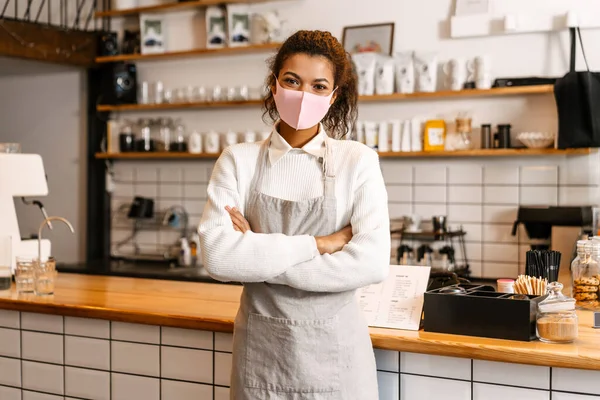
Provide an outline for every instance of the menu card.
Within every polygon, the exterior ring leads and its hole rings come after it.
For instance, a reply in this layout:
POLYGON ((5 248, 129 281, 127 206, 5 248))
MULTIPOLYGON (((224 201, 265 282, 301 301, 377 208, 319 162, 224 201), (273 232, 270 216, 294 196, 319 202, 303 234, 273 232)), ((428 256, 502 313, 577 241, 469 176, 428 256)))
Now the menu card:
POLYGON ((357 291, 359 302, 369 326, 398 329, 419 330, 424 300, 424 293, 427 288, 431 268, 426 266, 390 265, 390 273, 385 281, 362 288, 357 291))

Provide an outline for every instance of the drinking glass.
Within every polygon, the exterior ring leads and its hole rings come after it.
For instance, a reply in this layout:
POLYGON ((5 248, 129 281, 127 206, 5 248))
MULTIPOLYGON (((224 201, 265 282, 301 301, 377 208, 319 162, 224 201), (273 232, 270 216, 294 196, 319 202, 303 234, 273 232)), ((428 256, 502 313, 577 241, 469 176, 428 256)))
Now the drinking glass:
POLYGON ((0 236, 0 291, 6 290, 10 289, 11 285, 11 281, 12 249, 12 236, 0 236))
POLYGON ((50 258, 44 262, 40 262, 36 263, 35 270, 35 294, 39 296, 50 295, 54 294, 55 287, 56 273, 56 267, 54 258, 50 258))
POLYGON ((32 257, 28 257, 18 256, 16 260, 15 278, 16 288, 18 293, 30 293, 34 292, 34 288, 35 276, 34 272, 36 264, 36 260, 32 257))

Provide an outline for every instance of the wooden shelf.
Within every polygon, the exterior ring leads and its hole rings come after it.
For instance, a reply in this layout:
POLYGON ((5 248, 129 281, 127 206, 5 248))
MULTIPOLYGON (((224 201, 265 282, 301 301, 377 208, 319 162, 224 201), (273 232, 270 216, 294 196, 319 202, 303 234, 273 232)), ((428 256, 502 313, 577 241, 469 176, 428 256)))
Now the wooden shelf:
POLYGON ((225 108, 248 107, 262 105, 262 100, 250 100, 248 101, 235 101, 213 102, 201 102, 179 103, 153 104, 134 104, 112 105, 97 105, 97 111, 101 112, 122 111, 142 111, 165 110, 199 108, 225 108))
MULTIPOLYGON (((428 99, 440 99, 462 97, 484 97, 536 94, 541 94, 552 93, 553 89, 553 85, 541 85, 539 86, 534 86, 503 88, 497 88, 486 90, 480 90, 444 91, 429 93, 397 94, 387 95, 360 96, 358 101, 365 102, 377 102, 428 99)), ((203 102, 181 103, 159 104, 136 104, 114 105, 98 105, 97 110, 102 112, 119 111, 138 111, 161 110, 186 109, 193 108, 229 108, 255 106, 262 104, 262 100, 252 100, 250 101, 220 102, 203 102)))
POLYGON ((124 54, 113 56, 108 56, 98 57, 95 59, 96 63, 105 63, 125 61, 141 61, 190 57, 201 56, 242 54, 249 53, 254 53, 268 51, 276 49, 282 44, 280 43, 266 43, 268 44, 247 45, 249 46, 217 48, 211 49, 207 48, 155 54, 124 54))
POLYGON ((269 0, 201 0, 201 1, 173 2, 172 3, 126 9, 111 10, 105 11, 100 11, 95 13, 95 18, 128 16, 132 16, 144 13, 155 13, 159 12, 163 13, 180 11, 194 8, 205 7, 214 5, 218 5, 246 3, 250 4, 263 2, 269 0))
MULTIPOLYGON (((593 149, 589 148, 583 148, 579 149, 568 149, 564 150, 556 149, 480 149, 460 151, 411 152, 391 152, 379 153, 380 158, 411 158, 448 157, 452 158, 457 157, 506 157, 529 156, 551 156, 574 155, 581 155, 590 154, 593 149)), ((100 159, 143 160, 162 159, 214 159, 218 158, 219 154, 213 154, 203 153, 199 154, 168 152, 132 152, 130 153, 96 153, 95 158, 100 159)))

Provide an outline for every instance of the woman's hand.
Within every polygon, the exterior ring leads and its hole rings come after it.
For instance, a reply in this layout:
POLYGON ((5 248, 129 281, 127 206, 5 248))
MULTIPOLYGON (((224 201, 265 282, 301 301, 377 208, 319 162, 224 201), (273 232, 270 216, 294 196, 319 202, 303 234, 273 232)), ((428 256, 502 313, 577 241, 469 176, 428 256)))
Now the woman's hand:
POLYGON ((342 250, 342 249, 352 238, 352 228, 349 224, 348 226, 344 228, 339 231, 327 236, 315 237, 318 249, 321 254, 331 254, 342 250))
POLYGON ((232 207, 226 206, 225 209, 229 214, 233 224, 234 230, 242 233, 246 233, 247 231, 251 231, 251 228, 248 222, 245 218, 239 211, 236 207, 232 207))

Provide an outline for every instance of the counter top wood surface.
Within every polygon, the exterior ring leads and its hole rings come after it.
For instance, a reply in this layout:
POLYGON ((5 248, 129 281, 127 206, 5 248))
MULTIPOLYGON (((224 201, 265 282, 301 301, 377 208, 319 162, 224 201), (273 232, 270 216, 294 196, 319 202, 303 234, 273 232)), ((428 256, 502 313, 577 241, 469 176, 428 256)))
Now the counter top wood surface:
MULTIPOLYGON (((0 309, 4 309, 103 319, 226 332, 233 332, 233 323, 239 304, 240 286, 116 277, 95 276, 60 273, 57 280, 56 293, 52 296, 17 295, 13 287, 10 291, 0 292, 0 309)), ((552 345, 539 342, 520 342, 442 334, 374 328, 370 330, 374 347, 382 349, 534 365, 584 369, 600 370, 600 332, 592 328, 592 312, 579 312, 580 324, 579 338, 574 344, 552 345)))

